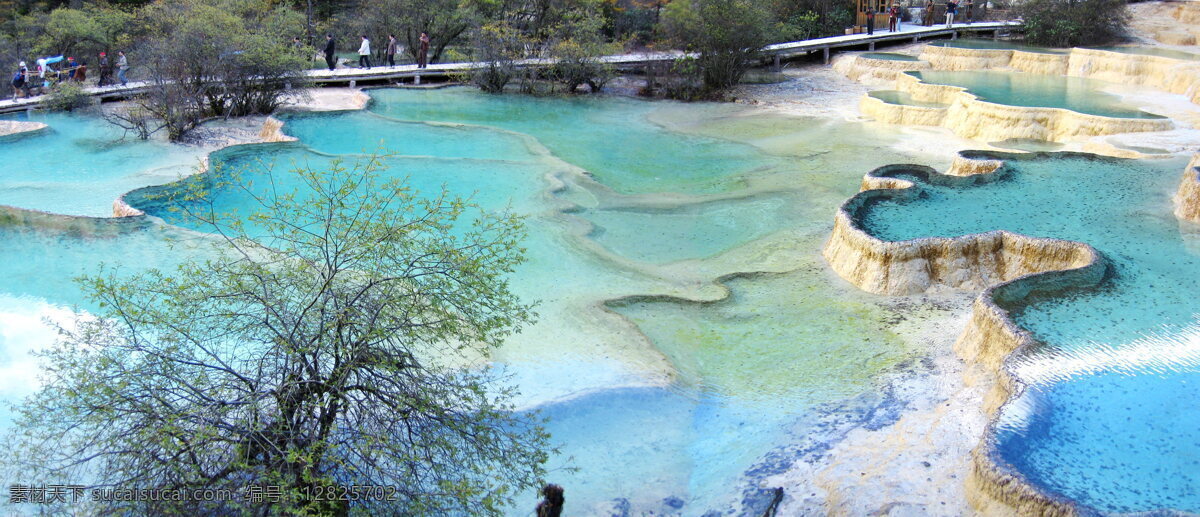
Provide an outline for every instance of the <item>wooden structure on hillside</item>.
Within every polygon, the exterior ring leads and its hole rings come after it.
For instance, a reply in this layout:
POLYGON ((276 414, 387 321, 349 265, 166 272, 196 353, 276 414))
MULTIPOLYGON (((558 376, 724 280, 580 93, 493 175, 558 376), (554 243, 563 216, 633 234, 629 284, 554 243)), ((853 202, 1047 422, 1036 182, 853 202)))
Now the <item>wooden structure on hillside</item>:
POLYGON ((864 31, 868 20, 868 16, 874 16, 874 21, 873 26, 875 30, 881 29, 886 30, 888 26, 888 8, 893 0, 856 0, 856 26, 860 31, 864 31))

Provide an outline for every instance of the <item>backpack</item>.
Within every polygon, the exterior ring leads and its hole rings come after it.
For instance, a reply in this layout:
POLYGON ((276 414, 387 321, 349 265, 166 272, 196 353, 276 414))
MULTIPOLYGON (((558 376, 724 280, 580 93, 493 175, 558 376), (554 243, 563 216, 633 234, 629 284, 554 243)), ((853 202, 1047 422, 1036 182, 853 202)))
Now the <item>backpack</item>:
POLYGON ((13 77, 11 82, 12 86, 17 87, 22 87, 25 82, 25 78, 23 72, 17 71, 13 77))

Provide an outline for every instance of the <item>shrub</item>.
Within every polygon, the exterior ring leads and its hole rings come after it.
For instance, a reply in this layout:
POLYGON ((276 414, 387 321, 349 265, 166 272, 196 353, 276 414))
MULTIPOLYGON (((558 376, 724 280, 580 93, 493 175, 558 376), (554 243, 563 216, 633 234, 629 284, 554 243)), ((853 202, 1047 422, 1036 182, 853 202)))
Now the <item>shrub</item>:
POLYGON ((1125 0, 1030 0, 1020 5, 1018 11, 1025 23, 1026 41, 1031 44, 1054 47, 1070 47, 1101 44, 1111 42, 1119 38, 1124 34, 1128 19, 1125 0))
POLYGON ((83 89, 82 85, 76 83, 64 82, 55 86, 44 102, 44 106, 49 110, 54 111, 73 111, 87 108, 96 104, 96 100, 83 89))
POLYGON ((775 26, 767 9, 759 3, 749 0, 677 0, 668 4, 664 14, 664 24, 672 39, 685 50, 696 54, 693 63, 680 63, 679 71, 692 74, 700 82, 705 96, 719 96, 721 92, 738 84, 743 74, 760 59, 760 50, 769 42, 770 35, 775 26))
POLYGON ((506 22, 493 22, 483 26, 476 31, 473 38, 477 59, 486 65, 471 73, 471 79, 481 90, 491 93, 502 93, 505 87, 517 74, 515 61, 521 57, 524 47, 525 39, 520 32, 506 22))

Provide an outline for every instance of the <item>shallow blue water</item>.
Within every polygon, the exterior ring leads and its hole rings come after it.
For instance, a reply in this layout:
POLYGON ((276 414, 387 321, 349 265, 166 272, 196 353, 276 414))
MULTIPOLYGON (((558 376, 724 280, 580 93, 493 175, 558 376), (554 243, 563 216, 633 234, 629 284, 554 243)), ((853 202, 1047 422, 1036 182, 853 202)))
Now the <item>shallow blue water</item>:
POLYGON ((780 229, 779 221, 796 218, 801 199, 792 195, 778 195, 747 200, 717 201, 668 210, 637 207, 617 207, 591 210, 582 215, 594 225, 589 237, 619 255, 641 261, 658 263, 689 259, 707 258, 762 237, 780 229), (654 225, 644 225, 646 219, 654 219, 654 225), (633 232, 628 229, 642 227, 645 231, 633 232))
POLYGON ((906 54, 879 52, 869 52, 860 54, 861 57, 869 59, 874 59, 890 61, 909 61, 913 62, 920 61, 918 57, 906 54))
POLYGON ((915 71, 906 73, 916 77, 929 84, 960 86, 983 101, 1015 106, 1061 108, 1085 114, 1119 118, 1152 119, 1164 117, 1123 105, 1117 97, 1100 91, 1105 86, 1104 82, 1085 78, 997 71, 915 71))
MULTIPOLYGON (((665 301, 630 304, 614 309, 641 327, 649 341, 593 323, 599 301, 662 290, 662 280, 639 271, 642 264, 711 258, 785 229, 811 235, 813 256, 828 227, 830 210, 853 190, 862 166, 831 167, 831 163, 884 163, 897 158, 885 150, 889 140, 858 127, 807 125, 803 118, 723 117, 733 113, 728 106, 655 103, 622 99, 544 99, 488 96, 467 90, 429 92, 376 90, 370 112, 285 116, 285 132, 301 139, 299 143, 236 147, 213 155, 218 170, 238 170, 255 182, 254 190, 296 187, 285 171, 294 166, 321 167, 380 149, 397 153, 382 160, 387 178, 406 178, 410 186, 428 195, 444 186, 453 194, 470 195, 486 210, 511 209, 529 217, 528 260, 512 277, 513 289, 526 300, 538 300, 542 321, 497 352, 494 365, 515 380, 522 406, 542 408, 551 418, 550 431, 565 450, 553 467, 577 467, 578 473, 556 470, 551 479, 567 486, 573 512, 592 514, 628 507, 632 513, 700 512, 733 507, 748 483, 747 473, 764 455, 792 440, 786 430, 797 421, 816 417, 815 406, 857 396, 913 352, 887 329, 889 316, 867 295, 838 284, 816 265, 782 277, 729 282, 737 300, 711 305, 665 301), (627 197, 609 191, 691 193, 736 191, 750 178, 768 178, 786 175, 795 190, 709 199, 654 195, 627 197), (665 355, 679 378, 670 384, 647 380, 643 365, 665 355), (666 130, 652 115, 681 126, 694 126, 711 136, 666 130), (549 175, 568 181, 564 188, 548 195, 549 175), (580 203, 565 216, 558 212, 568 199, 580 203), (813 135, 852 135, 824 142, 813 135), (734 133, 743 143, 714 136, 734 133), (574 167, 586 171, 580 178, 569 173, 574 167), (274 186, 264 172, 274 167, 274 186)), ((129 195, 129 203, 177 225, 193 225, 169 209, 176 203, 147 197, 172 191, 170 186, 129 195)), ((247 213, 253 204, 245 193, 220 188, 215 198, 217 210, 247 213)))
POLYGON ((945 104, 921 101, 914 100, 910 93, 896 90, 881 90, 877 91, 872 91, 867 94, 870 96, 890 104, 904 105, 924 107, 946 108, 950 105, 945 104))
MULTIPOLYGON (((521 388, 520 407, 543 409, 564 455, 553 460, 551 480, 566 485, 570 514, 646 514, 761 513, 755 485, 763 476, 785 470, 801 449, 826 450, 836 438, 806 431, 829 418, 863 426, 867 416, 844 419, 835 411, 882 415, 868 425, 886 425, 896 413, 880 409, 880 375, 909 368, 917 351, 894 333, 899 314, 831 276, 817 254, 837 205, 854 192, 863 171, 884 163, 913 161, 889 149, 892 137, 871 127, 747 113, 734 106, 688 105, 607 98, 541 99, 451 91, 376 91, 369 113, 288 115, 285 130, 302 142, 239 147, 215 154, 213 162, 257 178, 256 188, 266 188, 264 168, 272 163, 281 186, 290 186, 286 170, 295 165, 319 166, 383 149, 397 153, 384 159, 385 173, 429 194, 442 188, 475 198, 485 210, 510 209, 529 216, 529 261, 513 276, 513 288, 523 299, 540 301, 541 321, 494 354, 493 365, 521 388), (780 234, 801 250, 791 272, 726 279, 730 298, 710 304, 666 299, 727 273, 757 268, 762 257, 789 247, 775 244, 732 265, 716 266, 723 254, 754 249, 756 239, 780 234), (597 310, 601 301, 645 294, 657 295, 597 310), (687 274, 680 281, 657 269, 674 265, 687 274), (570 168, 586 170, 585 178, 568 178, 570 168)), ((879 204, 868 213, 871 230, 897 238, 1003 229, 1089 241, 1117 262, 1118 274, 1108 289, 1033 302, 1018 315, 1051 348, 1017 362, 1033 383, 1025 399, 1008 407, 999 437, 1004 458, 1047 487, 1101 508, 1195 507, 1196 481, 1189 471, 1195 436, 1149 421, 1156 414, 1172 415, 1172 425, 1198 427, 1186 408, 1197 400, 1184 382, 1197 382, 1184 345, 1175 357, 1143 341, 1178 342, 1194 322, 1195 255, 1170 214, 1169 197, 1183 164, 1057 158, 1020 163, 1008 180, 973 188, 930 187, 928 198, 914 204, 879 204), (1095 365, 1113 364, 1122 374, 1108 375, 1095 365), (1158 467, 1173 478, 1150 475, 1158 467)), ((18 278, 0 298, 4 332, 40 317, 20 306, 79 303, 78 290, 66 279, 111 258, 133 270, 169 264, 188 253, 167 249, 165 239, 190 235, 168 227, 145 224, 104 233, 17 229, 4 234, 3 273, 18 278)), ((135 195, 129 201, 176 224, 190 226, 162 202, 135 195)), ((220 192, 217 207, 245 212, 251 204, 235 192, 220 192)), ((27 335, 3 333, 5 353, 32 341, 27 335)), ((524 493, 512 515, 527 515, 538 497, 524 493)))
POLYGON ((112 201, 124 193, 146 185, 170 182, 192 171, 200 162, 199 150, 150 141, 141 141, 99 118, 36 112, 32 114, 4 115, 5 119, 41 122, 50 126, 46 130, 0 143, 0 205, 9 205, 61 214, 103 217, 112 216, 112 201))
POLYGON ((435 120, 444 122, 485 125, 534 136, 558 157, 586 170, 604 184, 622 193, 659 192, 710 193, 738 186, 743 176, 776 172, 786 164, 747 145, 723 140, 664 131, 646 118, 655 108, 654 103, 620 98, 587 98, 561 99, 549 102, 523 96, 486 97, 465 89, 434 91, 381 90, 373 93, 375 101, 368 110, 397 119, 418 121, 435 120))
POLYGON ((927 236, 954 236, 1002 228, 1032 236, 1068 239, 1090 243, 1112 261, 1113 275, 1102 287, 1031 299, 1027 305, 1013 308, 1016 320, 1046 344, 1044 348, 1013 361, 1014 368, 1032 387, 1002 413, 997 439, 1000 455, 1038 485, 1105 511, 1146 511, 1163 508, 1200 512, 1200 411, 1200 343, 1194 327, 1200 320, 1200 251, 1188 225, 1174 219, 1170 200, 1184 164, 1181 160, 1133 161, 1060 156, 1039 160, 1009 160, 1010 171, 1001 181, 963 188, 922 184, 923 195, 914 201, 883 201, 870 205, 861 220, 870 233, 891 241, 927 236))
POLYGON ((934 46, 971 49, 994 50, 1019 50, 1029 52, 1057 54, 1062 54, 1068 52, 1063 50, 1032 46, 1013 41, 966 38, 961 39, 931 42, 927 44, 934 46))

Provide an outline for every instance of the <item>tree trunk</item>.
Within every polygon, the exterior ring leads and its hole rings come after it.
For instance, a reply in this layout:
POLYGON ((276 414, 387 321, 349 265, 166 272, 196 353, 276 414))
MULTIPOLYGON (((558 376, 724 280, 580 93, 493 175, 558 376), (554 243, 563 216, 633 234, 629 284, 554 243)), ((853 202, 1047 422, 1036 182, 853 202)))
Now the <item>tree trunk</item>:
POLYGON ((313 0, 307 0, 306 5, 306 29, 307 45, 312 46, 314 42, 313 25, 313 0))

